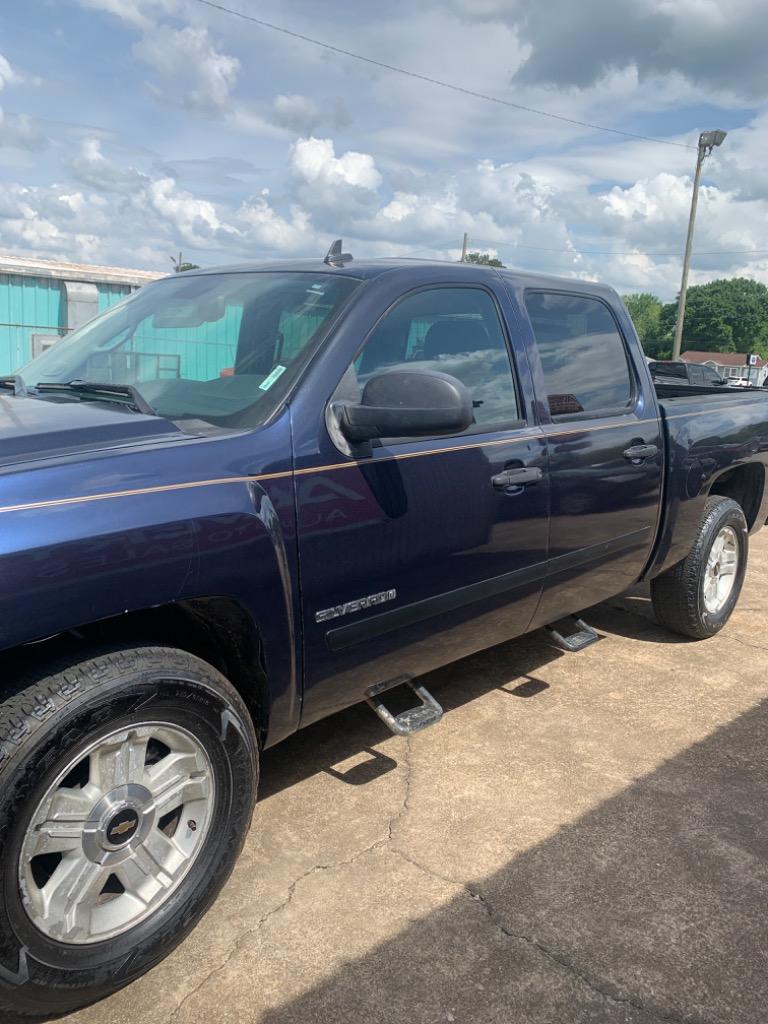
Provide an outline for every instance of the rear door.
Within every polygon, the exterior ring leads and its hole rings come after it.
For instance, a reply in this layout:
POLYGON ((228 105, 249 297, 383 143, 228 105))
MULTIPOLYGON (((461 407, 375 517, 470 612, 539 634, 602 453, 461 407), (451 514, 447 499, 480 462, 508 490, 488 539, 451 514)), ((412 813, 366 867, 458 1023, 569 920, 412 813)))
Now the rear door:
MULTIPOLYGON (((360 699, 367 687, 406 674, 417 674, 525 631, 538 603, 547 542, 548 510, 545 441, 541 428, 533 424, 523 392, 532 393, 525 364, 516 370, 496 295, 490 287, 448 284, 417 289, 390 304, 351 361, 339 371, 340 383, 330 401, 358 400, 367 379, 388 369, 431 368, 456 376, 471 390, 476 421, 462 436, 386 439, 365 458, 344 451, 344 440, 324 431, 317 454, 297 457, 298 534, 306 653, 304 723, 360 699), (527 483, 515 483, 509 474, 524 469, 531 472, 527 483)), ((302 412, 296 407, 297 430, 302 412)))
POLYGON ((650 386, 639 353, 630 348, 612 306, 603 296, 552 290, 529 289, 522 296, 532 331, 532 366, 538 395, 545 397, 551 496, 549 562, 546 581, 534 624, 541 625, 622 592, 640 578, 654 543, 660 510, 663 457, 663 438, 655 401, 643 391, 650 386))

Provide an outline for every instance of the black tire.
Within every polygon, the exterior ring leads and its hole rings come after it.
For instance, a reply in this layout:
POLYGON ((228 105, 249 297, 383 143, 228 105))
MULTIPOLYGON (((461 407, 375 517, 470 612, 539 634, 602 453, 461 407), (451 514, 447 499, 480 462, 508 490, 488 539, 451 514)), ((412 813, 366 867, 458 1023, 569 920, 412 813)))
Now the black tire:
MULTIPOLYGON (((66 661, 2 689, 0 700, 0 1016, 56 1016, 98 1000, 134 980, 155 965, 185 938, 214 900, 232 870, 247 833, 255 801, 258 776, 258 748, 251 719, 239 694, 218 671, 194 656, 173 648, 143 646, 102 652, 83 660, 66 661), (22 897, 19 873, 23 846, 36 810, 65 767, 101 736, 158 722, 194 738, 209 764, 212 783, 205 829, 187 872, 151 916, 106 941, 89 941, 79 945, 51 938, 34 923, 22 897)), ((196 821, 184 826, 196 830, 196 821)))
POLYGON ((748 529, 742 508, 730 498, 710 495, 706 502, 704 513, 693 545, 686 559, 651 581, 651 593, 654 611, 658 622, 672 631, 696 639, 704 639, 715 635, 727 622, 738 600, 746 571, 748 552, 748 529), (715 613, 707 609, 704 599, 704 587, 708 556, 719 533, 727 525, 734 530, 738 544, 738 560, 733 587, 723 607, 715 613))

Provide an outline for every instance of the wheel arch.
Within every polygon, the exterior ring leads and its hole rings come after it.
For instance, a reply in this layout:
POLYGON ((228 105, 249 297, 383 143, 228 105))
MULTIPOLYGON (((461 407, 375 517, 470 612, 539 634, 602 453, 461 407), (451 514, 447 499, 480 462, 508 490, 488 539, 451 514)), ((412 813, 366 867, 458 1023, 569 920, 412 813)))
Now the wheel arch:
POLYGON ((742 507, 750 533, 756 526, 763 524, 760 520, 760 511, 764 503, 765 489, 765 468, 762 463, 749 463, 727 468, 713 480, 708 492, 708 496, 721 496, 730 498, 742 507))
POLYGON ((14 670, 26 670, 66 656, 84 656, 87 649, 119 645, 127 647, 139 642, 179 648, 202 659, 222 673, 232 684, 243 699, 251 715, 260 745, 264 745, 270 726, 271 697, 265 661, 261 630, 248 609, 234 598, 215 596, 183 600, 145 609, 137 610, 74 627, 54 636, 5 651, 0 656, 6 671, 0 670, 5 678, 11 678, 14 670))

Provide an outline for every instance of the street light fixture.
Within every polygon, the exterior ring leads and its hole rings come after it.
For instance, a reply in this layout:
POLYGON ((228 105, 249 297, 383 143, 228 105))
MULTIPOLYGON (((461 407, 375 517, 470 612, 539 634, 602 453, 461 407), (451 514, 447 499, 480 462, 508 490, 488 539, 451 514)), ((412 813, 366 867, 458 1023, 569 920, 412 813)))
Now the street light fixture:
POLYGON ((697 158, 688 228, 676 322, 672 358, 677 361, 680 357, 687 291, 687 285, 699 188, 703 161, 712 152, 713 148, 720 146, 726 137, 727 133, 721 130, 713 130, 700 133, 697 158))

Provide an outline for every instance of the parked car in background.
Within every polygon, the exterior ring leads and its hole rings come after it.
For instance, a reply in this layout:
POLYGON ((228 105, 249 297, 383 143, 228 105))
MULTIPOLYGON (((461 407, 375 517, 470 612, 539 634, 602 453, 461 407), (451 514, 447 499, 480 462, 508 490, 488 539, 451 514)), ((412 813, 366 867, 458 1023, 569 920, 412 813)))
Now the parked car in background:
POLYGON ((687 363, 681 360, 676 361, 648 360, 648 366, 654 383, 714 387, 727 386, 728 382, 724 379, 711 367, 687 363))
MULTIPOLYGON (((658 621, 684 637, 705 639, 724 627, 738 599, 747 564, 749 534, 767 522, 768 405, 763 394, 737 395, 700 367, 658 363, 649 370, 630 319, 616 291, 598 284, 471 265, 403 260, 350 260, 337 244, 326 259, 186 272, 146 286, 0 383, 0 1013, 57 1016, 106 995, 152 968, 184 938, 212 903, 237 859, 252 817, 262 750, 320 719, 362 700, 399 736, 438 723, 443 709, 416 677, 456 659, 538 628, 561 650, 575 652, 600 637, 574 614, 648 580, 658 621), (394 714, 389 690, 404 686, 416 706, 394 714), (671 365, 674 384, 652 383, 651 374, 671 365), (696 369, 713 388, 687 386, 696 369)), ((271 855, 289 861, 302 834, 299 823, 271 855)))

